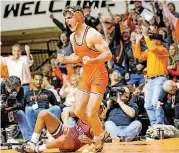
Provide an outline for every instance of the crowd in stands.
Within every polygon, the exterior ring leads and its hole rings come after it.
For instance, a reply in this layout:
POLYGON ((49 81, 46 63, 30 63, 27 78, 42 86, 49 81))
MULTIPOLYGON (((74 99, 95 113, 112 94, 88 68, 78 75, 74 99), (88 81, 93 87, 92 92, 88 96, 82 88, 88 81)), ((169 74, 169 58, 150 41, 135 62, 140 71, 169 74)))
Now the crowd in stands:
MULTIPOLYGON (((114 14, 108 5, 105 10, 109 12, 109 17, 104 17, 99 13, 97 18, 91 17, 91 9, 89 5, 83 8, 86 24, 94 28, 102 34, 111 51, 113 56, 111 60, 106 63, 109 76, 109 82, 103 98, 103 112, 100 119, 104 121, 104 127, 110 134, 113 141, 130 141, 139 135, 144 125, 139 119, 139 115, 146 113, 149 119, 150 125, 162 124, 173 125, 179 129, 179 14, 175 8, 175 4, 171 1, 170 3, 154 1, 148 3, 150 10, 142 6, 144 2, 140 0, 135 0, 133 9, 129 9, 129 5, 128 1, 121 1, 118 3, 125 3, 126 11, 124 14, 114 14), (153 15, 148 21, 143 14, 144 11, 150 11, 153 15), (119 93, 121 102, 117 102, 119 97, 116 96, 116 89, 119 93)), ((25 142, 31 139, 38 114, 43 110, 47 110, 61 120, 61 113, 69 107, 71 112, 75 104, 75 94, 80 78, 83 74, 82 64, 69 64, 65 65, 59 63, 57 58, 50 59, 50 62, 42 67, 41 72, 30 72, 30 67, 34 62, 28 45, 25 45, 26 56, 21 55, 22 49, 20 45, 16 44, 12 47, 12 56, 6 57, 1 57, 1 93, 11 92, 12 88, 8 90, 9 84, 14 75, 20 79, 20 83, 15 85, 21 88, 16 91, 24 96, 19 101, 21 105, 14 111, 18 119, 14 120, 18 123, 25 142)), ((69 39, 71 32, 67 26, 51 14, 50 17, 54 24, 61 29, 56 55, 61 54, 67 56, 73 53, 72 46, 69 39)))

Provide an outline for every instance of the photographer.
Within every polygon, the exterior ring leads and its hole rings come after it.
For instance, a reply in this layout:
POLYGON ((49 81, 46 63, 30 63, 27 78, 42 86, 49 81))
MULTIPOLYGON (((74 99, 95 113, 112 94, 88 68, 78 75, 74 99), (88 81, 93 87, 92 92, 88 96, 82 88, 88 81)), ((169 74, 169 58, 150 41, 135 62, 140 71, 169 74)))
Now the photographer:
POLYGON ((132 96, 128 87, 122 87, 121 89, 120 87, 116 93, 117 97, 115 101, 112 97, 111 99, 110 97, 111 105, 107 113, 107 120, 105 123, 105 128, 110 134, 110 135, 114 142, 119 141, 130 141, 134 139, 140 132, 142 128, 142 124, 138 121, 135 121, 135 117, 137 116, 138 112, 138 108, 136 103, 134 103, 132 96))
MULTIPOLYGON (((1 120, 2 118, 1 123, 3 125, 10 124, 10 122, 17 122, 21 131, 22 134, 25 141, 30 140, 32 131, 31 131, 25 115, 23 111, 22 111, 24 108, 24 90, 22 86, 21 88, 21 82, 19 78, 15 76, 12 76, 7 78, 6 82, 1 84, 1 116, 2 114, 1 120)), ((12 139, 10 139, 8 138, 7 142, 9 143, 13 143, 12 139)))

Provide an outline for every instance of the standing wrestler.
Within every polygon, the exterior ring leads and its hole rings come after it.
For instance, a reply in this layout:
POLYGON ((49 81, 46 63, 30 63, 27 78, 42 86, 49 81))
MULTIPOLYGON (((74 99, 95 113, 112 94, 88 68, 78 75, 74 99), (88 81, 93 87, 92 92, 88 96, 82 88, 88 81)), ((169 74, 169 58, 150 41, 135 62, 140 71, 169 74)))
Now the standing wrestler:
POLYGON ((70 37, 70 40, 72 44, 74 53, 69 56, 58 55, 59 62, 65 64, 72 64, 82 62, 83 64, 83 74, 78 86, 78 89, 76 93, 76 102, 75 113, 83 122, 87 124, 91 127, 94 134, 94 143, 84 152, 89 152, 95 149, 96 152, 102 150, 104 141, 108 135, 102 128, 102 124, 98 116, 98 112, 108 81, 108 74, 104 63, 110 59, 111 59, 112 55, 109 49, 107 44, 102 37, 101 34, 94 29, 88 26, 84 22, 84 15, 82 10, 78 5, 73 7, 66 7, 63 12, 65 19, 66 23, 72 32, 73 32, 70 37))

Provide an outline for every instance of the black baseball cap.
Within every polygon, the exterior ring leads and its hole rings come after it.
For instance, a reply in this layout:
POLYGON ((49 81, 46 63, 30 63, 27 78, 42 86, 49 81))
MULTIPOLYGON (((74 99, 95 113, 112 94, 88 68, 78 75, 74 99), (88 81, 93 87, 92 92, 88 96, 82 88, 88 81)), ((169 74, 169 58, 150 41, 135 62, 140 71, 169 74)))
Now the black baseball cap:
POLYGON ((148 34, 150 39, 160 40, 160 41, 164 42, 164 40, 162 35, 157 33, 150 33, 148 34))

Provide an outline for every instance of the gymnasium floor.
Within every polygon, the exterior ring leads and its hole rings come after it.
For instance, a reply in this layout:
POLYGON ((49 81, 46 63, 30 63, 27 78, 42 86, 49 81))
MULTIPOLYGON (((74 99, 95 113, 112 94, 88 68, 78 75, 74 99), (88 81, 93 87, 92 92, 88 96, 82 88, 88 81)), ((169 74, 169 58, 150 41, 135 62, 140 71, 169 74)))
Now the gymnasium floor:
MULTIPOLYGON (((141 141, 131 142, 127 142, 116 144, 106 143, 104 146, 103 152, 101 153, 179 153, 179 138, 171 138, 173 139, 157 140, 141 141)), ((2 153, 18 153, 14 150, 1 150, 2 153)), ((59 152, 58 149, 53 149, 55 150, 46 150, 45 152, 51 153, 55 153, 59 152)), ((79 151, 76 152, 81 152, 81 148, 79 151)))

